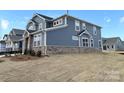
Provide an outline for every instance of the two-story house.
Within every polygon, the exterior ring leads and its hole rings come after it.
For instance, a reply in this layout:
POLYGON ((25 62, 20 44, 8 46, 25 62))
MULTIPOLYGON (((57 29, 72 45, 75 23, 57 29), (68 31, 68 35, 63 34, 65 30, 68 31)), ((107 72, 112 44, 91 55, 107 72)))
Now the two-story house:
POLYGON ((9 34, 4 35, 3 40, 5 41, 6 45, 6 51, 17 51, 22 49, 23 35, 25 31, 26 30, 17 29, 13 28, 10 32, 9 34))
POLYGON ((102 45, 101 36, 101 27, 92 23, 74 17, 66 14, 54 19, 54 18, 49 17, 44 15, 38 14, 34 14, 32 18, 29 21, 26 27, 26 30, 24 34, 23 51, 28 50, 33 50, 37 51, 40 50, 44 53, 46 54, 47 51, 51 51, 51 49, 52 49, 56 50, 55 47, 73 47, 88 48, 92 48, 101 49, 102 45), (50 49, 50 47, 51 47, 53 48, 50 49))

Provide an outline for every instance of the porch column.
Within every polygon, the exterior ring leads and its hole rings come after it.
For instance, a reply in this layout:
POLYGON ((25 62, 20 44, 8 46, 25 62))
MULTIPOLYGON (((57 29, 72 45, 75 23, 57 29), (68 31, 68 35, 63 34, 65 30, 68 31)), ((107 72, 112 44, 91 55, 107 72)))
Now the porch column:
POLYGON ((24 54, 25 50, 25 45, 26 41, 24 37, 23 39, 22 44, 22 54, 24 54))
POLYGON ((30 50, 31 46, 31 36, 29 36, 28 40, 28 44, 27 49, 30 50))
POLYGON ((46 36, 47 36, 45 31, 44 34, 44 53, 46 56, 47 52, 47 47, 46 40, 47 42, 46 38, 47 39, 46 36))
POLYGON ((79 47, 81 47, 80 36, 78 38, 79 43, 79 47))

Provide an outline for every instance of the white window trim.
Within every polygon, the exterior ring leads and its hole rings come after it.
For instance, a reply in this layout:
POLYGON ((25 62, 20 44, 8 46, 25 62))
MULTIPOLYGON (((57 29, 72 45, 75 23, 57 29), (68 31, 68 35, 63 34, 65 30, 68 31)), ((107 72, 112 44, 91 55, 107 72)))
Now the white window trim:
POLYGON ((40 23, 38 26, 39 31, 40 30, 43 30, 43 23, 40 23))
POLYGON ((43 33, 40 33, 33 36, 33 37, 37 36, 35 37, 37 38, 33 38, 33 47, 39 47, 44 45, 43 37, 43 33), (40 41, 40 45, 38 45, 38 41, 40 41), (36 46, 34 46, 34 42, 36 42, 36 46), (39 36, 40 34, 40 38, 39 36))
POLYGON ((82 23, 82 29, 85 30, 86 28, 86 23, 82 23))
POLYGON ((53 22, 53 26, 57 26, 63 24, 63 18, 61 18, 53 22), (58 25, 57 23, 58 21, 58 25), (55 24, 54 25, 54 23, 55 23, 55 24))
POLYGON ((89 41, 90 39, 86 37, 82 37, 82 47, 86 47, 87 46, 83 46, 83 39, 88 39, 88 47, 90 47, 90 42, 89 41))
POLYGON ((94 48, 92 47, 94 47, 94 40, 92 39, 91 38, 90 41, 90 47, 94 48), (93 43, 93 46, 91 46, 91 44, 92 44, 91 41, 92 40, 93 43))
POLYGON ((80 31, 80 21, 76 20, 75 21, 75 31, 80 31), (79 30, 76 29, 76 26, 79 26, 79 30))
POLYGON ((102 48, 102 40, 98 40, 98 48, 102 48), (101 47, 99 46, 99 42, 101 42, 101 47))
POLYGON ((97 30, 96 26, 93 26, 93 34, 96 35, 97 35, 97 30))

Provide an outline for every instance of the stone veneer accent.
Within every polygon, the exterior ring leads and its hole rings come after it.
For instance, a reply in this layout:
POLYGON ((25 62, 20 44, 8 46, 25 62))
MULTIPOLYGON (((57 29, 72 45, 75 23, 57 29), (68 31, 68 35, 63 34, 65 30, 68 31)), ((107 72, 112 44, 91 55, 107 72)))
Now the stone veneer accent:
POLYGON ((45 55, 46 54, 45 50, 46 52, 46 47, 44 46, 40 46, 42 47, 34 47, 31 49, 35 51, 36 54, 38 51, 42 51, 42 54, 45 55))
POLYGON ((97 53, 102 52, 102 50, 91 48, 75 47, 65 46, 47 46, 47 54, 65 54, 78 53, 97 53))

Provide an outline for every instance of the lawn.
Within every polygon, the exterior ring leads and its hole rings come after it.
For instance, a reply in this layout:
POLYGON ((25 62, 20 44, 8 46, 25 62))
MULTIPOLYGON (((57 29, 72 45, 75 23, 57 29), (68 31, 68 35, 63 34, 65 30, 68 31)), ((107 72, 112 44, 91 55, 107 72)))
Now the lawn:
POLYGON ((14 59, 15 57, 1 58, 0 60, 4 60, 4 62, 1 62, 0 65, 0 81, 13 82, 26 82, 24 81, 31 82, 37 82, 41 81, 46 82, 101 82, 110 81, 108 82, 117 81, 124 81, 124 55, 112 53, 96 54, 91 53, 93 54, 68 54, 56 55, 52 55, 49 57, 36 58, 32 58, 28 56, 17 57, 19 60, 14 59))

